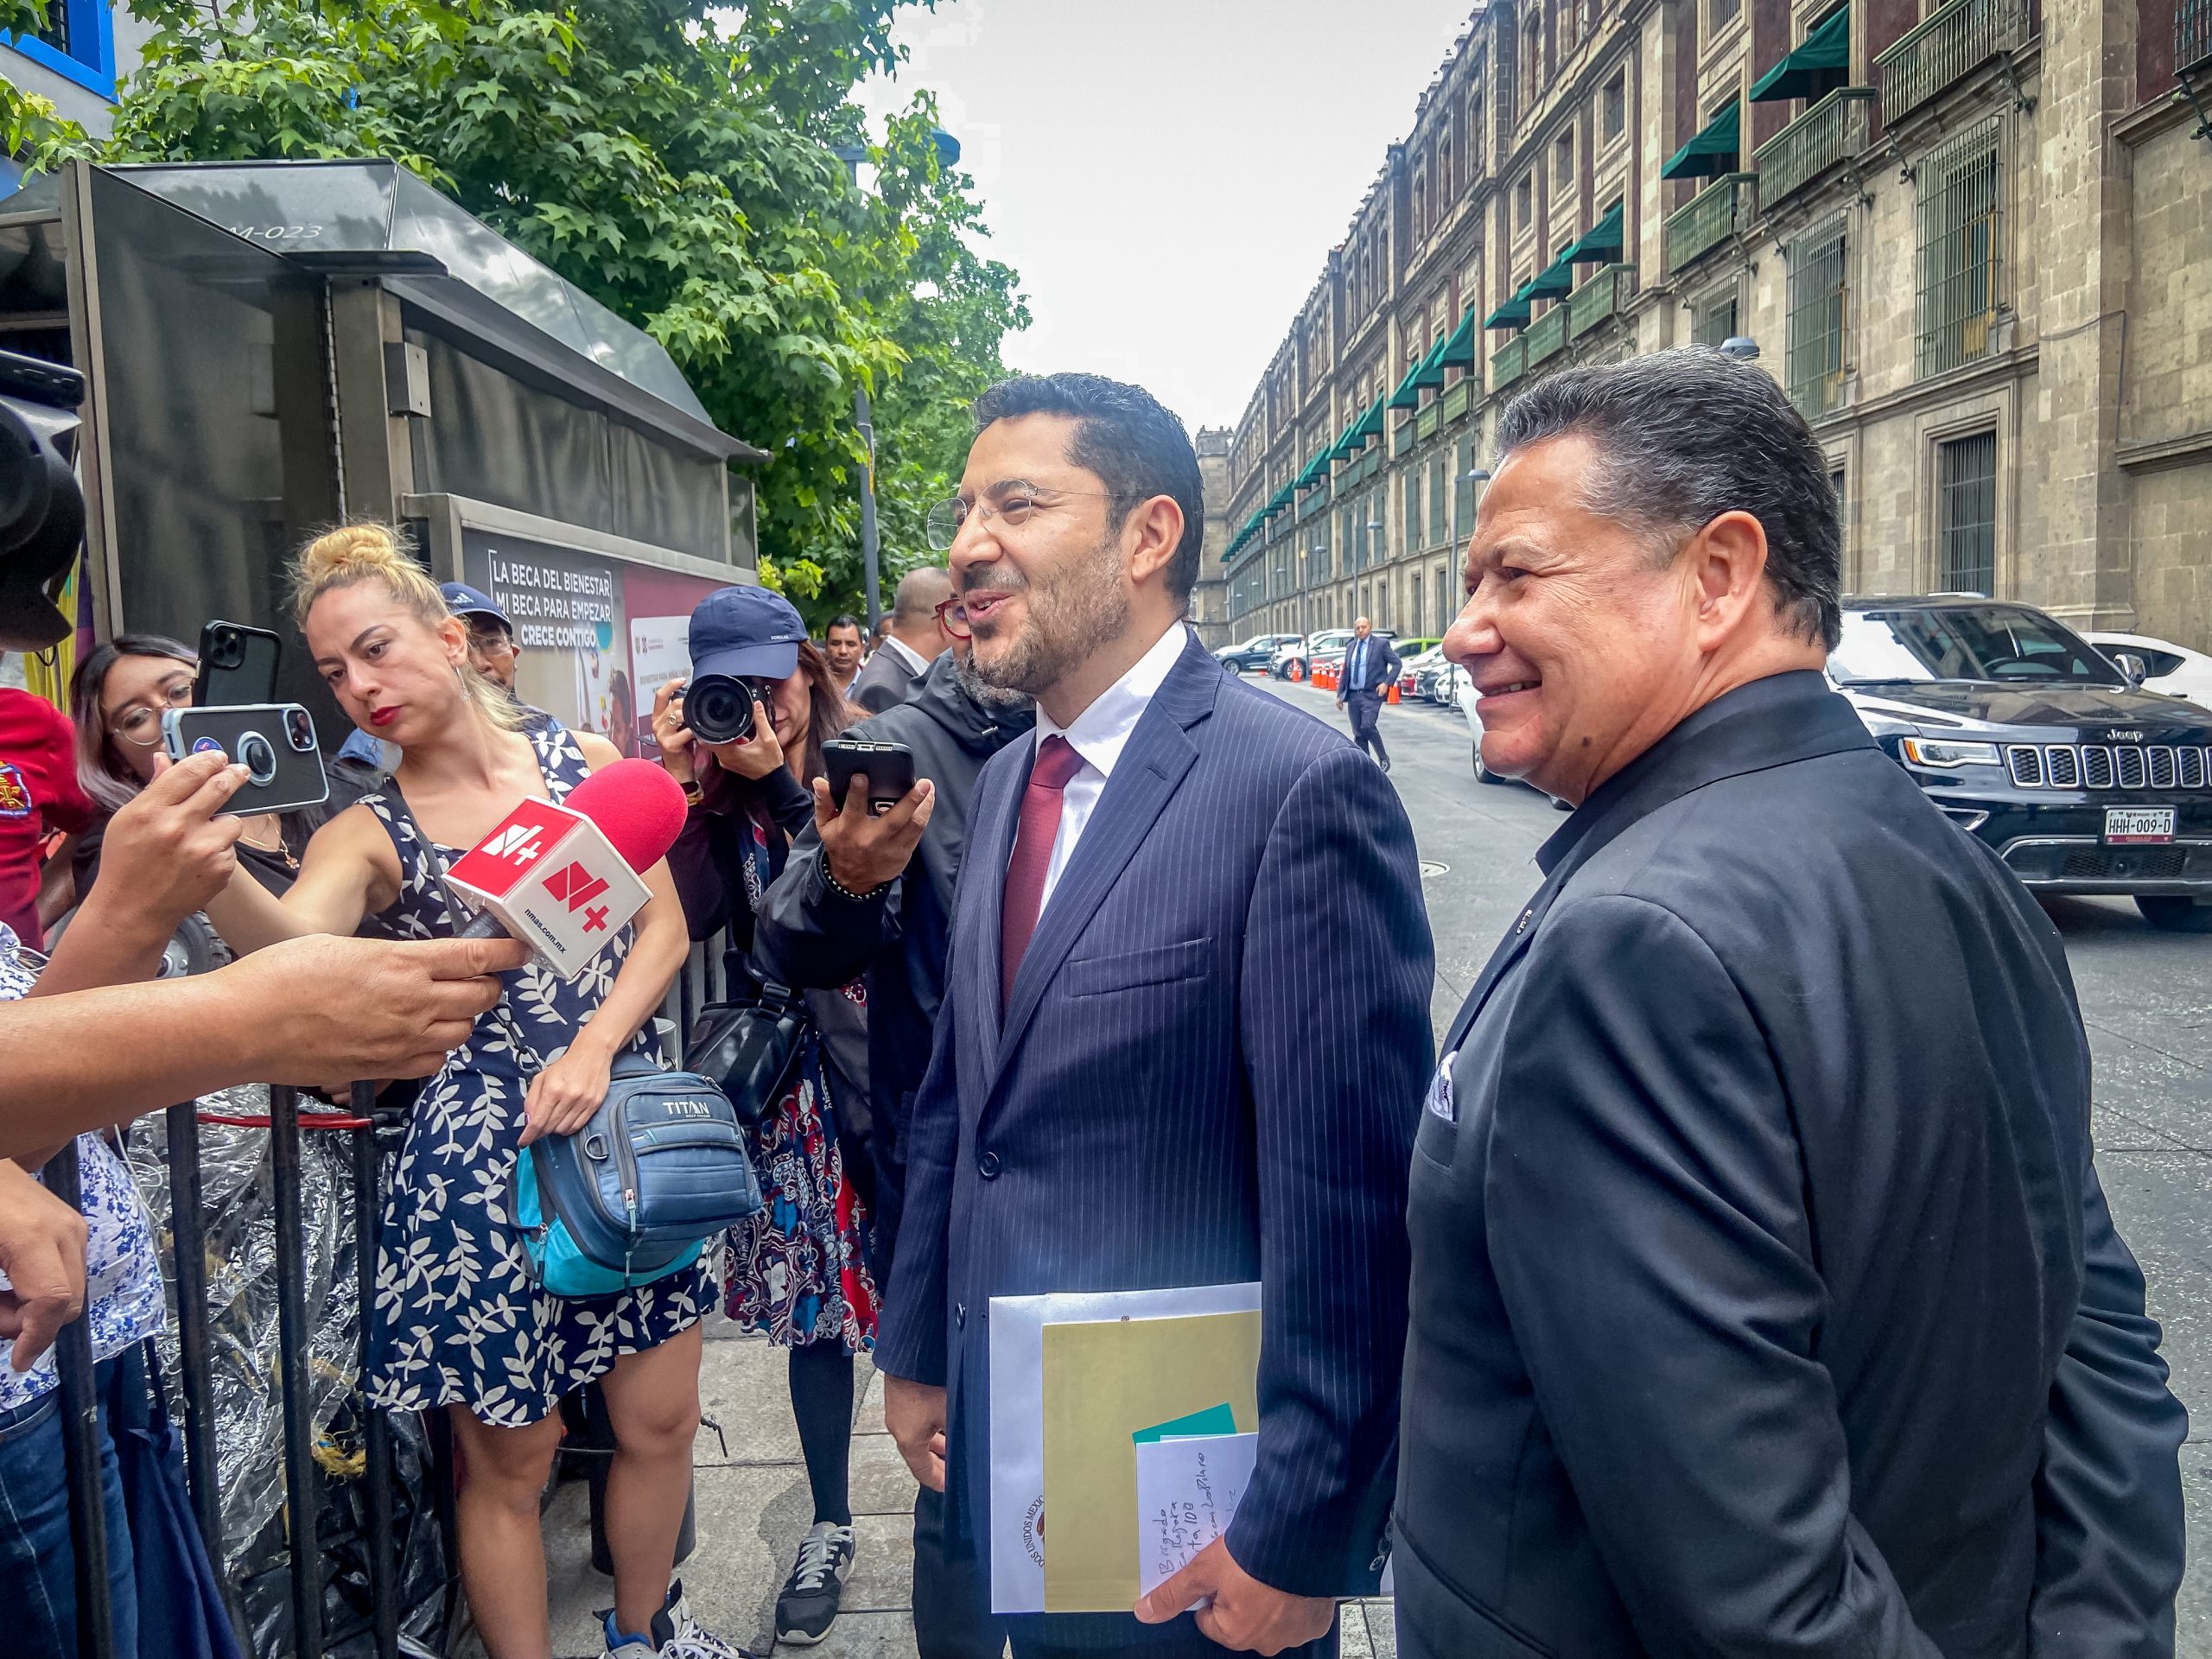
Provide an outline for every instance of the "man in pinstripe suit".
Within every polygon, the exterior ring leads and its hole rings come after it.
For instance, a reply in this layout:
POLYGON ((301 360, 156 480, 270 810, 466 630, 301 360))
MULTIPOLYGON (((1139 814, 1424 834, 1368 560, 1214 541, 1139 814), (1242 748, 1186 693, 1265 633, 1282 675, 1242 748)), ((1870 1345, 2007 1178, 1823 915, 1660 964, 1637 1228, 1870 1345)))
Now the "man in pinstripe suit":
POLYGON ((912 1122, 907 1206, 875 1350, 889 1426, 918 1478, 947 1490, 954 1529, 982 1548, 988 1537, 988 1304, 993 1296, 1261 1281, 1263 1319, 1258 1466, 1229 1533, 1130 1615, 1033 1615, 1008 1621, 1017 1659, 1072 1653, 1334 1653, 1332 1597, 1374 1590, 1394 1474, 1408 1262, 1402 1219, 1413 1131, 1429 1056, 1433 956, 1409 823, 1382 775, 1331 729, 1224 673, 1182 626, 1203 538, 1198 467, 1182 425, 1144 391, 1092 376, 1010 380, 984 394, 960 496, 935 515, 972 626, 976 671, 1038 699, 1035 736, 1001 753, 982 772, 956 907, 948 989, 912 1122))

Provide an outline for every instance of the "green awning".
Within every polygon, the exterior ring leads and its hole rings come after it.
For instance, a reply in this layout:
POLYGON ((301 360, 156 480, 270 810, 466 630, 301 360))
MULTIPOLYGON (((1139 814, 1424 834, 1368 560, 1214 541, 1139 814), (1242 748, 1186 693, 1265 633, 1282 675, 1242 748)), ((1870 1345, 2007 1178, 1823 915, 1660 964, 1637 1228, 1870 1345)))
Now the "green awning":
POLYGON ((1370 442, 1382 436, 1387 400, 1378 397, 1351 430, 1352 451, 1356 452, 1370 442))
POLYGON ((1360 442, 1356 439, 1360 418, 1356 416, 1324 454, 1324 467, 1332 465, 1335 461, 1347 458, 1360 447, 1360 442))
POLYGON ((1294 489, 1303 492, 1328 482, 1328 470, 1332 451, 1325 446, 1312 457, 1294 480, 1294 489))
POLYGON ((1391 409, 1413 409, 1417 407, 1420 400, 1420 376, 1425 364, 1425 359, 1416 359, 1409 366, 1403 378, 1388 399, 1387 406, 1391 409))
POLYGON ((1485 330, 1516 329, 1525 327, 1530 321, 1530 312, 1526 300, 1518 294, 1496 308, 1484 319, 1482 326, 1485 330))
POLYGON ((1441 337, 1416 367, 1416 385, 1427 389, 1440 389, 1444 384, 1445 370, 1443 358, 1447 339, 1441 337))
POLYGON ((1562 298, 1571 291, 1574 284, 1571 257, 1573 247, 1570 245, 1560 251, 1551 264, 1524 286, 1517 298, 1562 298))
POLYGON ((1754 83, 1748 95, 1751 101, 1815 100, 1849 82, 1850 20, 1847 4, 1810 32, 1803 41, 1754 83))
POLYGON ((1739 170, 1741 154, 1741 105, 1732 103, 1675 153, 1661 169, 1661 177, 1669 180, 1718 176, 1739 170))
POLYGON ((1470 309, 1463 317, 1440 352, 1438 360, 1440 366, 1471 371, 1477 366, 1475 314, 1470 309))
POLYGON ((1609 263, 1619 259, 1624 251, 1624 204, 1616 202, 1597 225, 1575 242, 1560 257, 1567 264, 1603 262, 1609 263))
POLYGON ((1273 516, 1290 505, 1294 485, 1287 483, 1274 494, 1262 510, 1261 517, 1264 519, 1273 516))

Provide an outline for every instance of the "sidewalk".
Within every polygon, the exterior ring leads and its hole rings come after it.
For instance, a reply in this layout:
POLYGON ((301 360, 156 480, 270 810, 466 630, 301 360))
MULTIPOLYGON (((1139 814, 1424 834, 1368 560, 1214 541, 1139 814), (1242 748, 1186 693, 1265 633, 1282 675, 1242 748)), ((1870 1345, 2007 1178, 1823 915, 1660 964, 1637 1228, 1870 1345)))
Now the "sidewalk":
MULTIPOLYGON (((695 1452, 697 1544, 694 1556, 678 1569, 693 1611, 709 1630, 762 1655, 771 1650, 774 1599, 813 1513, 788 1397, 785 1355, 760 1338, 744 1336, 717 1314, 707 1325, 702 1393, 703 1413, 721 1427, 728 1453, 713 1430, 702 1428, 695 1452)), ((782 1649, 836 1659, 912 1659, 911 1517, 914 1483, 881 1423, 880 1384, 864 1359, 859 1367, 851 1484, 858 1552, 840 1617, 826 1641, 811 1649, 782 1649)), ((560 1659, 599 1659, 604 1644, 594 1611, 612 1603, 612 1583, 590 1568, 586 1486, 579 1480, 563 1484, 545 1521, 554 1651, 560 1659)), ((1343 1659, 1395 1659, 1388 1604, 1361 1603, 1344 1607, 1343 1659)))

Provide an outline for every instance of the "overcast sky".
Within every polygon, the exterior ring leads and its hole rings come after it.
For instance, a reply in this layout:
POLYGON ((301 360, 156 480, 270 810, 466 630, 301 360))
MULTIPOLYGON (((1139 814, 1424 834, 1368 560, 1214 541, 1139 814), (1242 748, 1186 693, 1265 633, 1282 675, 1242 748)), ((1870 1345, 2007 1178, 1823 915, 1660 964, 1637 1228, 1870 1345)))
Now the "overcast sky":
POLYGON ((1005 353, 1019 369, 1084 369, 1143 383, 1191 426, 1232 424, 1383 160, 1387 144, 1408 134, 1415 103, 1472 10, 1474 0, 942 0, 936 11, 908 11, 899 31, 912 55, 898 82, 868 89, 871 109, 900 105, 916 85, 938 92, 944 126, 961 142, 992 232, 987 251, 1019 271, 1035 321, 1005 353))

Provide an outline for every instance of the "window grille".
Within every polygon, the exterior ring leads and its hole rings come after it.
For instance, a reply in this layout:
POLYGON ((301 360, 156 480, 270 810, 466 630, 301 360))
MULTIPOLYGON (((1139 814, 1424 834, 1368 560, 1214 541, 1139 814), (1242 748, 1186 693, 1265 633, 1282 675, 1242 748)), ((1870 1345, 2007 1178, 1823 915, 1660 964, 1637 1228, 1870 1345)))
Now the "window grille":
POLYGON ((1437 545, 1446 542, 1447 532, 1446 521, 1447 500, 1446 486, 1448 459, 1440 456, 1433 461, 1430 470, 1428 498, 1428 525, 1427 545, 1437 545))
POLYGON ((1454 482, 1454 518, 1452 535, 1455 544, 1471 532, 1475 519, 1474 480, 1468 476, 1474 469, 1475 442, 1471 439, 1462 441, 1458 447, 1454 482))
POLYGON ((1737 296, 1732 291, 1722 296, 1709 300, 1698 307, 1694 315, 1693 337, 1695 343, 1718 347, 1737 334, 1737 296))
POLYGON ((1404 478, 1404 499, 1403 528, 1405 550, 1410 552, 1419 545, 1419 530, 1421 517, 1421 477, 1418 468, 1408 468, 1404 478))
POLYGON ((1802 414, 1810 419, 1840 407, 1844 369, 1847 288, 1845 232, 1840 222, 1798 239, 1789 249, 1789 308, 1786 359, 1786 389, 1802 414))
POLYGON ((1958 135, 1917 167, 1918 234, 1916 378, 1939 374, 1986 356, 1993 347, 2000 284, 2001 172, 1999 121, 1991 119, 1958 135))
POLYGON ((1605 87, 1603 96, 1603 137, 1609 141, 1618 137, 1624 132, 1625 123, 1625 77, 1624 73, 1616 75, 1605 87))
POLYGON ((1736 19, 1740 10, 1740 0, 1709 0, 1707 13, 1707 39, 1716 35, 1736 19))
POLYGON ((1989 431, 1942 442, 1938 447, 1939 588, 1947 592, 1993 594, 1995 558, 1996 434, 1989 431))

